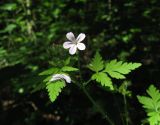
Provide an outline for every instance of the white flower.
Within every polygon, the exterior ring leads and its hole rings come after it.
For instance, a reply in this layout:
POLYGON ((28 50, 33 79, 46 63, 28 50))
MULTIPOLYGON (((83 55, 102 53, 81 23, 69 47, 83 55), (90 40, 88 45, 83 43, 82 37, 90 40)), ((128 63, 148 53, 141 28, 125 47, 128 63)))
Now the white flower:
POLYGON ((72 32, 70 32, 66 34, 66 36, 69 41, 67 41, 63 43, 63 47, 66 49, 69 49, 69 53, 72 55, 74 55, 76 53, 77 49, 81 50, 85 50, 86 47, 84 43, 81 43, 81 40, 82 42, 85 38, 85 34, 84 33, 80 33, 76 39, 74 35, 72 32))
POLYGON ((62 79, 66 81, 67 83, 71 83, 71 79, 68 75, 64 74, 54 74, 50 80, 50 82, 58 80, 62 80, 62 79))

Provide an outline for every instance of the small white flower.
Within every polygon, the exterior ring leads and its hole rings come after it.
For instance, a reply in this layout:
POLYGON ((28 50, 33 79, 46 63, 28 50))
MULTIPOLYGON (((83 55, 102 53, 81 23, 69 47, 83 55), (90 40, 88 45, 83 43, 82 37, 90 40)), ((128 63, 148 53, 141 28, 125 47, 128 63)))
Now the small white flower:
POLYGON ((71 83, 71 79, 68 75, 64 74, 54 74, 50 80, 50 82, 58 80, 62 80, 62 79, 66 81, 67 83, 71 83))
POLYGON ((69 49, 69 53, 72 55, 74 55, 76 53, 77 49, 81 50, 85 50, 86 47, 84 43, 81 43, 81 40, 82 42, 85 38, 85 34, 84 33, 80 33, 76 39, 74 35, 72 32, 70 32, 66 34, 66 36, 69 41, 67 41, 63 43, 63 47, 66 49, 69 49))

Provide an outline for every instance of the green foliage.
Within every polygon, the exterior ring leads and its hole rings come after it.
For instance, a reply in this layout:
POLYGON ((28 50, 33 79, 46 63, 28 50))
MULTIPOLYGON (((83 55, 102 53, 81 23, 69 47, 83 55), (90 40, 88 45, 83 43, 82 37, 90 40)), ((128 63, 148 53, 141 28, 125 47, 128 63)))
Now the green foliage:
POLYGON ((88 67, 93 71, 98 72, 104 68, 104 63, 100 54, 98 53, 100 52, 96 52, 96 53, 93 59, 88 67))
POLYGON ((58 73, 60 69, 58 68, 52 67, 54 68, 50 68, 38 74, 41 75, 50 75, 56 73, 58 73))
POLYGON ((16 3, 6 3, 8 4, 4 4, 4 5, 0 7, 2 10, 9 10, 7 11, 15 10, 17 7, 16 3))
MULTIPOLYGON (((60 73, 65 74, 67 74, 64 72, 73 72, 78 71, 78 69, 71 66, 63 66, 65 67, 59 68, 56 67, 50 68, 38 74, 41 76, 45 76, 45 78, 44 78, 42 83, 40 83, 37 87, 32 90, 32 92, 34 92, 38 91, 42 89, 46 86, 47 91, 48 89, 48 94, 50 98, 50 99, 53 103, 57 97, 61 91, 61 90, 64 86, 65 85, 65 81, 61 80, 56 81, 54 82, 50 82, 50 80, 52 77, 52 75, 60 73)), ((67 65, 68 65, 69 62, 67 62, 67 65)))
POLYGON ((142 65, 140 64, 142 63, 129 63, 125 62, 125 63, 121 61, 117 61, 116 59, 111 61, 107 63, 106 62, 105 70, 102 72, 107 72, 112 78, 121 79, 125 79, 125 76, 124 75, 129 73, 133 70, 134 70, 142 65))
POLYGON ((110 79, 106 73, 100 72, 104 67, 104 61, 103 61, 101 56, 98 51, 97 53, 96 51, 96 53, 93 59, 89 65, 88 68, 95 72, 96 72, 96 73, 92 75, 91 79, 94 80, 95 80, 99 83, 101 83, 101 85, 106 87, 106 86, 110 88, 112 91, 113 89, 113 87, 111 79, 110 79))
POLYGON ((113 87, 112 82, 110 78, 111 77, 107 77, 109 76, 105 73, 101 72, 97 73, 96 73, 92 75, 92 79, 98 81, 96 82, 101 83, 102 86, 109 87, 112 91, 113 89, 113 87))
POLYGON ((92 80, 96 80, 97 82, 101 83, 102 86, 106 86, 110 88, 112 90, 113 90, 113 86, 111 78, 109 77, 115 78, 118 79, 124 79, 127 77, 123 76, 129 73, 133 70, 134 70, 142 65, 140 64, 142 63, 130 63, 114 60, 113 60, 109 62, 107 62, 104 66, 104 62, 101 56, 97 51, 93 59, 89 65, 88 68, 95 72, 97 72, 93 74, 91 78, 92 80), (110 75, 110 77, 109 76, 107 75, 110 75))
MULTIPOLYGON (((0 95, 6 99, 4 91, 8 93, 7 100, 20 100, 19 94, 17 97, 18 88, 23 88, 26 95, 24 100, 28 101, 28 95, 30 90, 35 88, 35 91, 46 88, 46 84, 54 73, 60 72, 59 67, 68 66, 70 60, 68 59, 65 64, 61 63, 69 56, 62 47, 63 42, 66 40, 65 35, 67 32, 72 31, 76 34, 83 32, 87 34, 87 42, 86 46, 87 48, 82 55, 82 57, 86 62, 81 61, 83 66, 89 59, 88 55, 89 55, 98 49, 103 51, 102 56, 109 58, 119 57, 120 60, 134 59, 144 63, 145 70, 143 70, 141 75, 136 76, 137 80, 133 81, 138 83, 139 77, 144 80, 140 84, 145 84, 146 80, 144 75, 151 74, 158 81, 159 67, 159 51, 160 31, 159 33, 160 17, 159 0, 151 0, 146 2, 142 0, 138 1, 124 0, 115 2, 111 0, 106 1, 102 0, 103 1, 79 0, 0 0, 0 22, 1 26, 0 31, 0 65, 1 79, 0 77, 1 84, 0 95), (59 68, 56 70, 52 69, 49 71, 44 71, 38 80, 34 80, 33 76, 38 74, 47 67, 54 67, 59 68), (29 83, 28 80, 32 80, 29 83)), ((110 78, 113 77, 119 78, 126 77, 124 74, 111 70, 112 73, 103 72, 110 78)), ((66 118, 69 123, 63 122, 63 119, 58 121, 58 124, 76 124, 78 120, 73 118, 66 118)), ((18 119, 14 118, 13 123, 10 124, 16 124, 20 121, 28 121, 30 118, 25 116, 24 120, 20 118, 18 119)), ((103 69, 95 67, 93 71, 96 73, 101 73, 105 67, 105 61, 103 61, 103 69)), ((36 105, 38 106, 42 104, 47 102, 39 100, 37 99, 41 96, 37 95, 36 105)), ((36 124, 36 120, 28 123, 21 123, 29 125, 36 124)), ((84 78, 88 79, 89 73, 88 71, 84 73, 84 78)), ((69 100, 76 96, 73 94, 69 96, 69 100)), ((47 110, 51 111, 52 107, 47 106, 47 110)), ((73 98, 76 101, 84 97, 73 98)), ((91 118, 92 114, 86 118, 86 121, 91 118)), ((76 116, 72 111, 71 116, 76 116)), ((148 77, 147 80, 151 80, 152 77, 148 77)), ((84 106, 78 106, 79 110, 84 106)), ((20 105, 16 103, 19 101, 16 101, 14 105, 20 105)), ((136 88, 141 87, 135 84, 136 88)), ((74 61, 71 61, 72 64, 75 65, 74 61)), ((77 108, 77 104, 72 106, 77 108)), ((2 113, 8 110, 2 110, 2 113)), ((134 115, 138 115, 137 111, 134 115)), ((27 114, 31 113, 25 111, 27 114)), ((81 116, 79 119, 83 119, 81 116)), ((77 75, 74 77, 78 78, 77 75)), ((122 90, 124 89, 122 85, 122 90)), ((2 123, 3 125, 3 118, 2 123)))
POLYGON ((6 32, 11 33, 17 26, 14 24, 10 24, 8 25, 7 25, 5 29, 2 31, 1 32, 1 33, 5 33, 6 32))
POLYGON ((131 97, 132 93, 129 89, 128 91, 128 87, 131 85, 129 81, 125 81, 119 86, 118 90, 120 94, 121 93, 124 97, 125 96, 131 97))
POLYGON ((151 125, 159 125, 160 123, 160 93, 158 89, 157 91, 157 89, 154 85, 150 85, 150 86, 147 91, 147 92, 149 96, 137 96, 138 99, 141 104, 143 104, 143 106, 146 110, 148 118, 148 120, 150 124, 151 125))
POLYGON ((63 66, 61 70, 64 72, 65 72, 78 71, 79 69, 69 66, 64 66, 64 68, 63 66))
POLYGON ((56 81, 54 82, 48 82, 46 85, 46 89, 48 90, 48 94, 51 101, 52 102, 54 102, 62 90, 65 86, 65 82, 63 81, 56 81))
POLYGON ((49 75, 62 72, 69 72, 78 71, 78 69, 70 66, 65 66, 60 69, 61 68, 54 68, 56 67, 50 68, 38 74, 41 75, 49 75))

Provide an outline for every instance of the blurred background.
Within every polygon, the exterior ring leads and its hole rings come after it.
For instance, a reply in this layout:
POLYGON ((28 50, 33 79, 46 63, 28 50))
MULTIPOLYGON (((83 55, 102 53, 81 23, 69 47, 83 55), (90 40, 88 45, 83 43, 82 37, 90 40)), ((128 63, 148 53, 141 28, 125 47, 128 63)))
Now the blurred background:
MULTIPOLYGON (((159 0, 74 0, 1 0, 0 3, 0 125, 39 125, 44 124, 48 125, 52 124, 57 125, 93 125, 108 124, 101 116, 88 100, 84 94, 72 84, 68 85, 60 95, 58 99, 53 103, 51 103, 45 89, 38 91, 35 88, 41 84, 42 78, 38 76, 41 71, 61 63, 65 58, 69 57, 68 51, 67 51, 62 48, 62 44, 66 41, 65 34, 71 31, 77 35, 82 32, 87 36, 84 42, 88 48, 81 53, 82 63, 85 65, 90 61, 96 51, 99 50, 103 58, 108 60, 117 58, 119 60, 126 61, 141 62, 143 66, 129 75, 128 76, 126 81, 130 83, 129 90, 131 96, 127 97, 128 115, 129 125, 139 125, 146 115, 138 101, 136 96, 140 94, 144 94, 146 89, 151 84, 153 84, 160 88, 160 16, 160 4, 159 0)), ((94 85, 90 87, 90 92, 96 100, 109 114, 116 123, 116 125, 123 125, 124 107, 122 92, 109 92, 94 85)), ((124 82, 115 80, 114 82, 118 87, 124 82)), ((88 70, 82 73, 86 77, 88 77, 88 70)))

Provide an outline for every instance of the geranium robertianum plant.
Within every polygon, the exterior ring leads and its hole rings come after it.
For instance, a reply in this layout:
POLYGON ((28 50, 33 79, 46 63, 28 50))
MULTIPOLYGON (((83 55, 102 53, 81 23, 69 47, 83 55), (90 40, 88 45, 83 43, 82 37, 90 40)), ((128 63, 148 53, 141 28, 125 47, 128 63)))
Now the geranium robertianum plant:
POLYGON ((150 125, 160 125, 160 93, 158 89, 153 85, 151 84, 147 90, 148 91, 146 91, 149 96, 137 96, 137 97, 139 101, 143 106, 143 108, 144 108, 146 112, 148 117, 147 118, 147 123, 148 121, 150 125))
POLYGON ((92 82, 92 81, 96 81, 96 83, 105 88, 107 87, 110 91, 115 91, 115 87, 112 81, 112 79, 126 79, 126 75, 130 73, 133 70, 141 66, 141 63, 135 63, 129 62, 117 61, 116 59, 108 61, 103 60, 103 59, 99 52, 97 51, 95 55, 88 65, 86 65, 87 69, 92 71, 91 77, 86 81, 82 79, 82 74, 80 66, 81 65, 79 59, 78 61, 78 65, 77 67, 73 67, 70 63, 70 58, 74 55, 78 56, 78 55, 81 50, 85 50, 86 47, 84 43, 82 43, 86 36, 84 33, 80 33, 76 39, 74 35, 72 32, 70 32, 66 34, 68 41, 64 42, 63 46, 65 49, 69 49, 69 53, 71 57, 67 60, 67 63, 62 67, 61 68, 53 67, 42 72, 38 75, 43 75, 47 77, 42 81, 44 82, 51 102, 54 102, 58 96, 62 91, 63 88, 69 84, 74 84, 80 88, 86 95, 88 98, 103 116, 111 125, 114 125, 114 123, 109 117, 103 109, 97 104, 89 93, 86 88, 88 84, 92 82), (79 72, 79 76, 77 80, 74 76, 73 76, 69 74, 72 72, 79 72))

